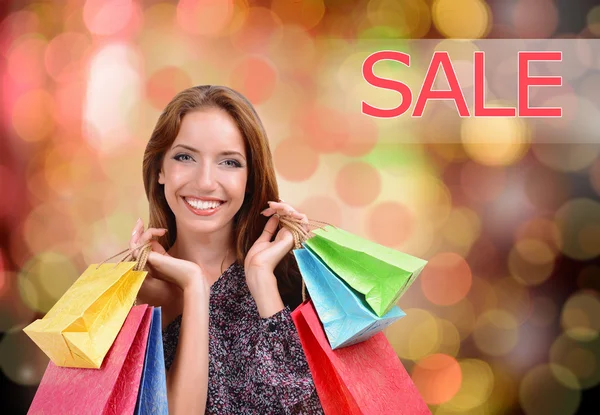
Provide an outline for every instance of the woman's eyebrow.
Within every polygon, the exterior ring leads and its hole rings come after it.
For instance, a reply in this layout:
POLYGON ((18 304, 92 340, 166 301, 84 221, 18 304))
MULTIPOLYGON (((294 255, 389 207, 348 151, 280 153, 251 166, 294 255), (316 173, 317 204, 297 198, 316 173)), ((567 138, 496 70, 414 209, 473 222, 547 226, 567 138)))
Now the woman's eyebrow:
MULTIPOLYGON (((241 157, 241 158, 245 160, 245 158, 240 152, 236 151, 224 151, 218 154, 221 155, 225 155, 223 156, 233 155, 237 155, 241 157)), ((196 149, 190 146, 183 144, 178 144, 171 149, 174 149, 178 147, 181 147, 190 151, 191 152, 198 153, 200 152, 196 149)))

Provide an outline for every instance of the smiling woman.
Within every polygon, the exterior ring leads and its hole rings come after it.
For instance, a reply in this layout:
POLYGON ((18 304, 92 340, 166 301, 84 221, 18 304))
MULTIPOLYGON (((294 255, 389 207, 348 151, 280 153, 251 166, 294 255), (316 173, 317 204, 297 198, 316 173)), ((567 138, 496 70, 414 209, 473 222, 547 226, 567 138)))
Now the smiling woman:
POLYGON ((129 246, 137 247, 150 241, 153 249, 148 258, 148 275, 138 297, 138 301, 162 307, 169 413, 206 414, 229 413, 314 414, 323 413, 297 332, 290 313, 301 301, 301 282, 297 264, 289 253, 293 246, 293 237, 287 229, 279 228, 279 215, 290 215, 308 222, 306 217, 278 198, 278 189, 266 134, 257 113, 247 99, 230 88, 218 86, 198 86, 180 92, 167 106, 161 115, 146 148, 143 165, 144 183, 150 210, 150 226, 146 231, 141 220, 135 226, 129 246))

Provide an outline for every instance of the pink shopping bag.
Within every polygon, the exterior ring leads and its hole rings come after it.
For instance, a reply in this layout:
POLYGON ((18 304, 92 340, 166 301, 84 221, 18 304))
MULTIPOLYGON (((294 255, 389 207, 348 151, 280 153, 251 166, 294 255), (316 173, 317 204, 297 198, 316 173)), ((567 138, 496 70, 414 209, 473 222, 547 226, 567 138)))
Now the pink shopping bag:
POLYGON ((61 415, 68 414, 119 415, 134 414, 138 394, 153 311, 153 307, 140 305, 132 308, 119 333, 99 369, 88 369, 59 367, 50 361, 30 408, 28 414, 61 415))

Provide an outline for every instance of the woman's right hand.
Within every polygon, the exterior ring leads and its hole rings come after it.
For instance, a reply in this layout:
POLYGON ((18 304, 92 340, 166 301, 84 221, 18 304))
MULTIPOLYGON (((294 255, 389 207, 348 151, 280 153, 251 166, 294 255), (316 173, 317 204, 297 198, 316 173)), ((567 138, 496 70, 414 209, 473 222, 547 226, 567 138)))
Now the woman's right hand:
MULTIPOLYGON (((177 287, 183 291, 191 287, 192 284, 200 286, 196 288, 205 288, 206 280, 200 266, 190 261, 187 261, 172 257, 166 252, 160 243, 152 238, 156 236, 161 236, 165 234, 166 229, 149 228, 145 232, 143 223, 140 218, 136 224, 130 240, 130 248, 132 249, 146 244, 150 241, 152 249, 148 256, 147 263, 150 269, 149 276, 147 276, 141 291, 153 291, 152 296, 158 295, 160 291, 171 288, 164 287, 165 284, 177 287)), ((137 258, 140 250, 134 252, 134 258, 137 258)))

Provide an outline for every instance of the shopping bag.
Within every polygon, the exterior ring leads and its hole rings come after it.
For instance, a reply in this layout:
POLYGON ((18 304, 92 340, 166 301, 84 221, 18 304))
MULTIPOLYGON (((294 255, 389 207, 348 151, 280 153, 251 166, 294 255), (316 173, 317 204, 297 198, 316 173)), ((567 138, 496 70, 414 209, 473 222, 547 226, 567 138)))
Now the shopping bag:
POLYGON ((311 300, 300 305, 292 314, 322 407, 327 415, 369 415, 392 414, 413 415, 430 414, 428 407, 421 397, 416 387, 383 333, 378 333, 366 341, 336 350, 332 350, 328 343, 311 300))
POLYGON ((90 265, 42 319, 38 319, 26 327, 24 331, 50 359, 56 366, 84 368, 99 368, 107 352, 115 339, 133 304, 147 272, 142 270, 144 265, 139 262, 128 262, 97 264, 90 265))
POLYGON ((126 415, 134 413, 137 400, 152 316, 152 307, 140 305, 132 308, 118 335, 99 369, 66 368, 57 366, 50 361, 29 410, 28 414, 61 415, 68 414, 113 415, 126 415))
POLYGON ((408 288, 421 272, 427 261, 359 237, 336 227, 326 226, 320 229, 315 229, 311 232, 315 235, 305 241, 306 246, 314 252, 336 275, 357 291, 364 295, 367 303, 377 316, 382 317, 392 309, 399 298, 408 288))
POLYGON ((139 393, 135 411, 135 415, 153 415, 168 414, 168 408, 165 367, 162 334, 161 311, 160 306, 153 309, 153 315, 149 334, 141 380, 139 393))
POLYGON ((323 325, 326 336, 333 350, 352 345, 366 340, 381 331, 392 323, 406 314, 395 305, 384 317, 379 317, 366 305, 364 295, 354 290, 337 277, 310 249, 297 249, 293 251, 304 281, 319 318, 323 325))

